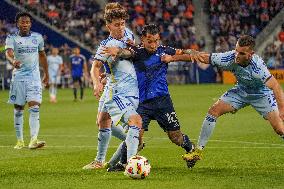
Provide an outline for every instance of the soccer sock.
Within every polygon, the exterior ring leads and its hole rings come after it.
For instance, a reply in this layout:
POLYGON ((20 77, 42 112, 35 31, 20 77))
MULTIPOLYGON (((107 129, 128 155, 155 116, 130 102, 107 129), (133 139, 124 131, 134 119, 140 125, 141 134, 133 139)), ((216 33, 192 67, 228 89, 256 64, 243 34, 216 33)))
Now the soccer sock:
POLYGON ((39 131, 40 126, 39 119, 39 107, 38 105, 34 105, 34 106, 29 107, 29 112, 30 114, 29 119, 30 133, 31 139, 33 139, 37 138, 39 131))
POLYGON ((80 98, 82 101, 84 94, 84 88, 82 87, 80 87, 80 98))
POLYGON ((120 124, 116 126, 112 123, 111 129, 112 131, 112 136, 114 136, 119 139, 123 141, 126 139, 126 134, 123 128, 120 124))
POLYGON ((23 141, 23 112, 25 111, 21 110, 14 109, 14 126, 16 133, 17 140, 19 140, 23 141))
POLYGON ((198 141, 198 147, 199 149, 203 149, 207 143, 209 138, 212 134, 215 127, 216 121, 217 118, 212 115, 208 114, 207 114, 203 122, 201 131, 198 141))
POLYGON ((139 136, 140 128, 139 128, 135 126, 129 126, 129 128, 126 138, 125 143, 126 141, 127 149, 127 160, 131 158, 133 156, 137 154, 138 147, 139 143, 139 136))
MULTIPOLYGON (((111 166, 113 166, 118 163, 121 158, 122 153, 121 153, 123 145, 125 142, 122 142, 118 147, 116 151, 112 156, 109 162, 111 166)), ((127 155, 127 151, 125 151, 126 153, 127 155)))
POLYGON ((96 160, 102 162, 106 161, 105 160, 106 155, 108 146, 111 138, 111 129, 107 128, 105 129, 100 129, 98 135, 98 142, 97 153, 96 160))
POLYGON ((120 161, 122 164, 126 164, 127 162, 127 147, 126 142, 124 142, 122 143, 121 154, 120 161))
POLYGON ((53 95, 56 97, 57 93, 57 86, 56 85, 53 87, 54 89, 53 95))
POLYGON ((74 99, 77 99, 77 88, 73 88, 73 91, 74 99))
POLYGON ((185 152, 190 152, 192 149, 192 144, 188 136, 184 134, 182 134, 183 136, 183 144, 182 142, 181 147, 185 149, 187 151, 185 152))

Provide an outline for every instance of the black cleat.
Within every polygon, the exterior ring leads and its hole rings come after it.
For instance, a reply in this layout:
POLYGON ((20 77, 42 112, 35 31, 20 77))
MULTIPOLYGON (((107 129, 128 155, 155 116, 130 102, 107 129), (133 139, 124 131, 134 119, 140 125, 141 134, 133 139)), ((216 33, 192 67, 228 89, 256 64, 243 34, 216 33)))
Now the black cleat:
POLYGON ((107 172, 117 172, 124 171, 125 170, 125 166, 119 162, 120 163, 115 164, 117 165, 112 166, 107 169, 107 172))

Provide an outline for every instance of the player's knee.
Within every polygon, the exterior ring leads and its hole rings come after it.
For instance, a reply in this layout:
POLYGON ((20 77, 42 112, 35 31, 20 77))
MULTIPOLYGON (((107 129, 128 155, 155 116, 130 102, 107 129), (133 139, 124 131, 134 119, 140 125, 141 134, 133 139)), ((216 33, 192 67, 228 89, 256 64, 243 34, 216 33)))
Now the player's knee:
POLYGON ((137 127, 141 128, 142 126, 142 119, 140 115, 136 114, 137 115, 132 115, 129 117, 128 124, 131 125, 135 125, 137 127))
POLYGON ((168 134, 169 139, 174 143, 179 146, 181 145, 183 141, 183 137, 181 132, 179 131, 169 131, 168 134))
POLYGON ((39 105, 34 105, 29 107, 29 112, 32 113, 38 113, 40 108, 39 105))
POLYGON ((209 114, 217 118, 218 117, 221 115, 219 108, 216 106, 214 105, 210 107, 208 111, 208 115, 209 114))

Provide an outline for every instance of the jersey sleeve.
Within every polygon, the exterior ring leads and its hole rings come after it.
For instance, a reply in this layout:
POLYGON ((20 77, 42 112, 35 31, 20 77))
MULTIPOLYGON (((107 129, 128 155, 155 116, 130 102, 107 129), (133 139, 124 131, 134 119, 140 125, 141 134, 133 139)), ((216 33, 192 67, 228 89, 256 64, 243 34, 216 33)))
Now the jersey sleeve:
POLYGON ((14 51, 14 40, 12 36, 10 35, 8 35, 5 42, 5 50, 9 49, 13 49, 14 51))
POLYGON ((165 54, 171 55, 175 55, 176 53, 176 49, 171 47, 165 47, 165 54))
POLYGON ((39 37, 39 44, 38 49, 39 51, 43 51, 44 49, 44 40, 41 34, 39 37))
POLYGON ((227 51, 229 52, 219 53, 214 53, 210 54, 210 56, 209 60, 211 65, 219 67, 227 67, 231 65, 233 62, 234 64, 235 55, 235 51, 227 51))
POLYGON ((252 71, 255 78, 259 79, 264 83, 266 83, 272 76, 264 62, 261 58, 259 58, 256 64, 256 61, 254 60, 251 61, 252 71))
POLYGON ((109 56, 102 54, 102 50, 103 46, 101 44, 96 52, 95 57, 94 55, 93 60, 98 60, 104 63, 105 62, 107 62, 107 60, 109 57, 109 56))

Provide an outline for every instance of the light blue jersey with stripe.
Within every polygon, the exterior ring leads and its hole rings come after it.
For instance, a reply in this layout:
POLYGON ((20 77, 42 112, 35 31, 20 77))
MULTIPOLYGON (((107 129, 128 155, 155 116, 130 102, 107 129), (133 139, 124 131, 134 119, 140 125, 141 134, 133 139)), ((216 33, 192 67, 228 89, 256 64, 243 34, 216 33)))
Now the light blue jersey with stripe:
POLYGON ((211 64, 220 68, 224 70, 231 71, 235 76, 237 80, 237 85, 235 85, 244 91, 249 94, 255 94, 264 93, 272 90, 265 86, 266 81, 271 77, 271 75, 264 62, 261 57, 255 54, 251 57, 250 64, 246 67, 242 67, 235 63, 235 50, 231 51, 230 51, 222 53, 212 53, 210 57, 211 64))
POLYGON ((57 74, 58 71, 60 66, 61 65, 63 64, 63 60, 61 56, 57 55, 56 56, 52 55, 48 55, 50 56, 47 56, 47 60, 48 66, 49 71, 50 71, 57 74))
POLYGON ((128 46, 127 45, 126 41, 130 39, 130 40, 134 41, 134 36, 132 32, 128 29, 126 28, 124 36, 122 39, 118 40, 110 36, 105 40, 101 42, 99 47, 94 58, 96 60, 97 60, 101 61, 104 65, 105 70, 107 74, 108 81, 107 85, 111 85, 111 86, 120 88, 123 87, 131 85, 135 85, 137 89, 137 79, 135 70, 133 65, 131 61, 124 59, 119 59, 115 60, 110 56, 108 56, 101 54, 103 46, 104 47, 113 47, 113 46, 122 48, 126 48, 128 46))
POLYGON ((40 81, 39 60, 39 51, 43 51, 44 49, 44 42, 43 38, 41 34, 34 32, 29 32, 31 33, 27 36, 23 36, 25 37, 20 36, 18 32, 17 33, 8 35, 6 39, 5 49, 13 49, 14 53, 15 59, 20 61, 21 65, 19 69, 14 69, 13 71, 13 75, 12 79, 15 80, 20 81, 31 80, 36 81, 40 81))

